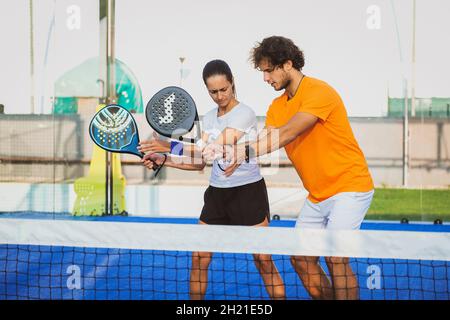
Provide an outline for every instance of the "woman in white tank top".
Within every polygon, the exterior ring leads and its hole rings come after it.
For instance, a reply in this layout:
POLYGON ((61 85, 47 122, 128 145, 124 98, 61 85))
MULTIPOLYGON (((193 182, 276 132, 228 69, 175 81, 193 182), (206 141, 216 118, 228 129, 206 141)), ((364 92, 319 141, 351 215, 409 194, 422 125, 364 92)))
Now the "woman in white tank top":
MULTIPOLYGON (((216 159, 213 163, 209 186, 205 192, 204 199, 204 206, 199 220, 199 224, 213 224, 263 226, 268 226, 270 218, 269 206, 266 187, 255 160, 235 166, 234 170, 231 175, 225 176, 223 169, 228 165, 216 159)), ((257 133, 257 125, 255 113, 251 108, 237 100, 233 75, 227 63, 221 60, 213 60, 206 64, 203 71, 203 80, 211 97, 217 106, 207 113, 203 119, 202 140, 196 145, 183 144, 184 154, 189 154, 193 151, 200 155, 202 147, 209 143, 226 144, 255 140, 257 133)), ((212 256, 211 252, 194 252, 192 256, 192 266, 190 278, 190 299, 203 299, 206 293, 208 277, 208 269, 212 256)), ((260 254, 254 254, 255 264, 262 277, 269 295, 273 299, 285 299, 285 294, 284 284, 270 255, 260 254)), ((143 162, 146 167, 151 169, 154 160, 158 165, 163 162, 164 156, 157 153, 170 152, 170 142, 154 139, 141 142, 140 150, 146 153, 143 162)), ((165 166, 186 170, 203 170, 206 164, 203 160, 200 161, 184 157, 182 161, 169 155, 165 162, 165 166)))

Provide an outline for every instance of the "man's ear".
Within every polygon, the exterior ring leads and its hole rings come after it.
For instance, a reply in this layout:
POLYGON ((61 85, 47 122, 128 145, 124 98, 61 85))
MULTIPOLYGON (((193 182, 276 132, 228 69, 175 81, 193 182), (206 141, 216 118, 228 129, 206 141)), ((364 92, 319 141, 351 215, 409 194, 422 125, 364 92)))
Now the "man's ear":
POLYGON ((285 63, 284 61, 283 68, 285 71, 289 71, 292 70, 293 66, 293 64, 291 60, 287 60, 285 63))

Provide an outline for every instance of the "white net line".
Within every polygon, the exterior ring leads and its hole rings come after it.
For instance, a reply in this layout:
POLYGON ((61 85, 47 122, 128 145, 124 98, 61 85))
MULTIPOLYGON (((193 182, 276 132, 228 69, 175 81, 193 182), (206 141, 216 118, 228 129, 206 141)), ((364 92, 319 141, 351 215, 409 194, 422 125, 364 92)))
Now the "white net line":
POLYGON ((367 230, 344 231, 274 227, 214 226, 178 224, 151 223, 111 222, 83 221, 8 219, 0 219, 0 244, 41 245, 98 248, 116 248, 146 250, 200 251, 232 253, 259 253, 288 255, 325 256, 364 258, 378 258, 450 261, 450 233, 440 232, 380 231, 367 230))

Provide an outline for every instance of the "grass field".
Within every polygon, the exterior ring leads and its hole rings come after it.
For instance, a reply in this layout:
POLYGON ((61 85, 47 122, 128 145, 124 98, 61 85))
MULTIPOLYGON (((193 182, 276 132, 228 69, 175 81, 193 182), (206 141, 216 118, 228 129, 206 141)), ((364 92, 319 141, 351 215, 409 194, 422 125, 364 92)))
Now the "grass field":
POLYGON ((399 189, 377 188, 374 197, 373 201, 366 218, 370 220, 398 220, 405 218, 411 221, 433 221, 436 219, 440 219, 447 223, 450 222, 450 189, 442 190, 427 190, 405 189, 399 189))

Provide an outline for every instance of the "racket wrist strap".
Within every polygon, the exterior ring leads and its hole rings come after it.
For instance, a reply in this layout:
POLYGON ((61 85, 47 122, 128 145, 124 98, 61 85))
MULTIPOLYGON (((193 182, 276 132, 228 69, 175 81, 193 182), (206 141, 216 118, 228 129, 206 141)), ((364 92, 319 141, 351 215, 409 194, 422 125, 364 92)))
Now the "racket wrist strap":
POLYGON ((182 156, 183 154, 183 143, 176 141, 171 141, 170 146, 170 154, 175 155, 182 156))
POLYGON ((159 165, 158 164, 154 162, 155 166, 154 167, 155 174, 154 175, 155 179, 161 169, 164 165, 167 159, 167 155, 165 154, 163 154, 164 158, 163 162, 159 165))

